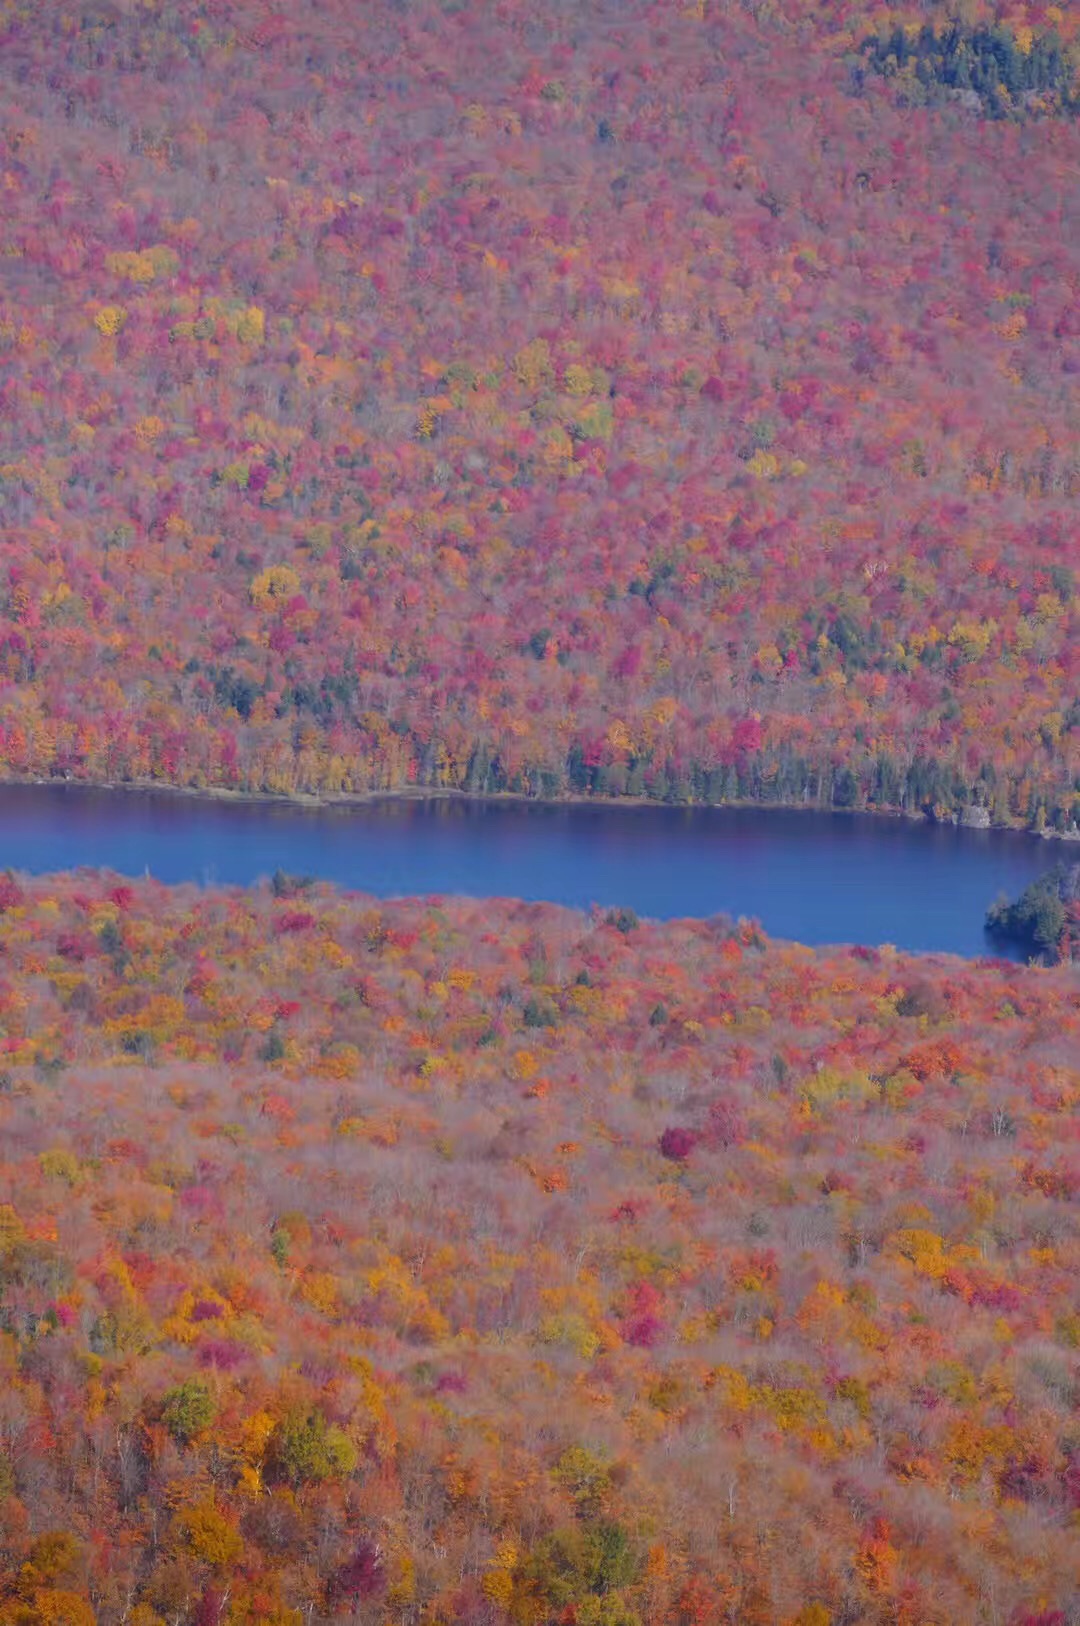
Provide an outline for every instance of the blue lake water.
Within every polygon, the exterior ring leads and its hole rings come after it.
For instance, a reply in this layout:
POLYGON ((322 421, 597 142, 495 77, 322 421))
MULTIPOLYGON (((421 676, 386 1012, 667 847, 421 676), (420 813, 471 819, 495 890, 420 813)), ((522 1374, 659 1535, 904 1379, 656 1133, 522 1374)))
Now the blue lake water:
POLYGON ((1076 850, 1011 832, 970 830, 870 817, 765 809, 676 809, 660 806, 550 805, 441 799, 375 802, 358 807, 319 809, 270 802, 232 803, 149 792, 117 792, 65 786, 0 786, 0 866, 37 873, 90 865, 175 882, 249 884, 279 868, 385 897, 409 894, 525 897, 581 906, 620 906, 657 918, 725 914, 757 918, 769 934, 813 944, 851 942, 980 955, 995 951, 982 926, 986 908, 1001 891, 1014 896, 1038 873, 1076 850))

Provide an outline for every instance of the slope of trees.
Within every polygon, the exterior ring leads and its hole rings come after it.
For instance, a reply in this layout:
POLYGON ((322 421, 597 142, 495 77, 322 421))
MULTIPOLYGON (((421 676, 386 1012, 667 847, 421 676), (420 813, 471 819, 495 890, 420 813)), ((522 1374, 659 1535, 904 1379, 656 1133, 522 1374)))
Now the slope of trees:
POLYGON ((851 949, 811 952, 720 921, 663 925, 524 904, 380 903, 289 880, 250 894, 130 886, 85 875, 0 884, 0 1615, 5 1626, 354 1621, 369 1626, 708 1626, 1069 1621, 1074 1610, 1080 1450, 1077 1422, 1080 985, 1074 972, 851 949))
POLYGON ((862 42, 949 40, 947 6, 613 3, 490 6, 291 4, 274 13, 254 0, 32 7, 5 0, 0 28, 0 772, 326 794, 407 787, 898 806, 1064 826, 1076 818, 1080 753, 1075 535, 1080 241, 1075 205, 1080 126, 1062 115, 1075 56, 1075 7, 970 4, 964 28, 1022 79, 1051 62, 1058 92, 1012 120, 954 100, 915 106, 916 71, 877 75, 862 42))

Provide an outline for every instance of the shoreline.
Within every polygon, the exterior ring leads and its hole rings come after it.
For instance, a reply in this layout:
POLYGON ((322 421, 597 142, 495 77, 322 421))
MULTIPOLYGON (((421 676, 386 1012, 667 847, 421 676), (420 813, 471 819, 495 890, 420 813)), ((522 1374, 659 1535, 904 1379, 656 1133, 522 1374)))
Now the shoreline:
POLYGON ((451 787, 416 787, 330 794, 236 790, 222 786, 192 787, 159 780, 117 781, 6 775, 0 777, 0 789, 7 786, 123 794, 157 795, 196 802, 272 806, 313 812, 367 807, 375 804, 444 801, 484 806, 521 805, 543 808, 590 807, 601 809, 665 809, 673 811, 786 811, 843 817, 863 817, 978 831, 1006 832, 1039 840, 1080 844, 1080 829, 1061 831, 1045 828, 1039 832, 1021 824, 969 822, 959 817, 939 821, 927 812, 875 807, 843 808, 788 801, 765 802, 743 799, 721 802, 666 802, 655 798, 569 795, 555 798, 529 796, 520 792, 474 793, 451 787))

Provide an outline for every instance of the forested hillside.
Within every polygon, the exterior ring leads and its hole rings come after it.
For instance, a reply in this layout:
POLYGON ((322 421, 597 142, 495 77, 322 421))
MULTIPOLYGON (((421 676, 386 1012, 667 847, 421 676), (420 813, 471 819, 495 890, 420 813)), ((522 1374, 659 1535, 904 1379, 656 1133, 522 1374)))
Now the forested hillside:
POLYGON ((524 904, 380 903, 279 881, 251 895, 126 885, 86 876, 3 886, 0 898, 0 1620, 7 1626, 352 1621, 368 1626, 840 1626, 840 1622, 1060 1626, 1075 1618, 1080 1490, 1078 1251, 1080 991, 1073 973, 850 948, 816 953, 719 921, 658 925, 524 904))
MULTIPOLYGON (((1078 8, 1037 3, 807 6, 800 1, 281 0, 0 0, 0 775, 325 796, 418 789, 881 807, 1063 831, 1080 820, 1080 193, 1078 8)), ((373 901, 283 874, 252 892, 166 887, 85 872, 39 880, 0 873, 0 1626, 993 1626, 1075 1626, 1080 1617, 1080 992, 1075 969, 769 942, 751 922, 652 922, 513 902, 373 901)), ((996 929, 1045 954, 1076 952, 1076 875, 1063 867, 992 912, 996 929)))
POLYGON ((647 3, 266 5, 250 0, 31 5, 2 0, 0 46, 0 773, 325 794, 408 787, 900 806, 1059 826, 1076 818, 1080 756, 1076 515, 1080 340, 1075 8, 1050 5, 884 6, 647 3))

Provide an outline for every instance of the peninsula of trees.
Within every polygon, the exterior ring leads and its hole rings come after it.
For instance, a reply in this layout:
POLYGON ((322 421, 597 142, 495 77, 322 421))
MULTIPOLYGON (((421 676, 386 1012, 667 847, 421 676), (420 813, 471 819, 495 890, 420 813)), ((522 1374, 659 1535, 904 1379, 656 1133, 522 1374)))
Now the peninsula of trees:
POLYGON ((1007 942, 1013 942, 1048 960, 1074 958, 1080 948, 1080 864, 1060 864, 1038 878, 1013 903, 1003 898, 990 907, 986 919, 987 930, 1007 942))

